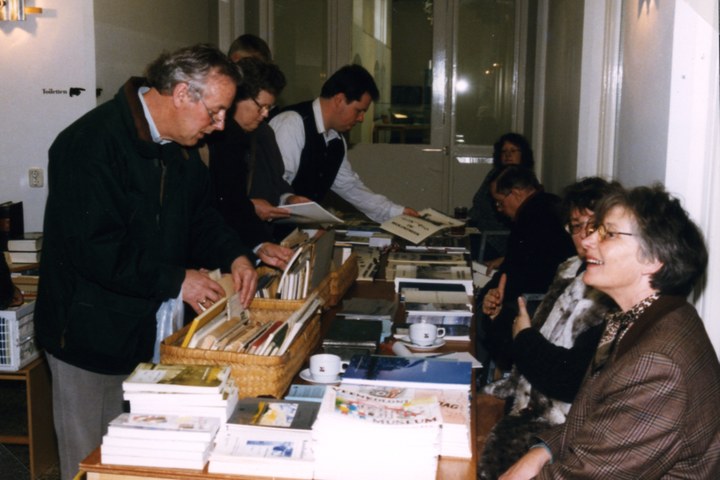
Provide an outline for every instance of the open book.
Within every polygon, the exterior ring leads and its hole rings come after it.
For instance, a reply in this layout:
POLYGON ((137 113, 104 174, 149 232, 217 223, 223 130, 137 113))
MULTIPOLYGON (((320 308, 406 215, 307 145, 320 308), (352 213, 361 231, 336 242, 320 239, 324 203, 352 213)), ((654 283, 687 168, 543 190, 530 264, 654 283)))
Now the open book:
POLYGON ((277 219, 275 222, 281 224, 287 223, 302 224, 339 224, 344 222, 315 202, 302 203, 282 205, 281 207, 290 211, 290 217, 277 219))
POLYGON ((460 226, 464 225, 465 221, 452 218, 431 208, 427 208, 419 212, 420 217, 416 217, 405 215, 401 215, 390 219, 380 225, 382 229, 407 240, 415 244, 417 244, 443 229, 460 226))

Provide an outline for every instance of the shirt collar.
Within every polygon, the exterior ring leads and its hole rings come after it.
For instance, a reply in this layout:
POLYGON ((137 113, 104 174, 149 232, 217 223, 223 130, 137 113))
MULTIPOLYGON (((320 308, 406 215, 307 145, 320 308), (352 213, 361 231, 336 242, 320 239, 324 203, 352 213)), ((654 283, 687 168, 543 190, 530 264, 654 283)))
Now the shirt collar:
POLYGON ((336 131, 332 129, 326 129, 323 120, 322 112, 320 104, 320 98, 318 97, 312 102, 312 106, 314 115, 315 122, 318 133, 322 134, 326 142, 326 143, 331 140, 335 138, 341 138, 341 135, 336 131))
POLYGON ((150 132, 153 142, 160 144, 164 144, 171 143, 171 141, 162 138, 155 124, 148 108, 144 100, 144 94, 150 90, 150 88, 146 86, 143 86, 138 89, 138 93, 139 99, 143 109, 144 115, 148 124, 150 132))

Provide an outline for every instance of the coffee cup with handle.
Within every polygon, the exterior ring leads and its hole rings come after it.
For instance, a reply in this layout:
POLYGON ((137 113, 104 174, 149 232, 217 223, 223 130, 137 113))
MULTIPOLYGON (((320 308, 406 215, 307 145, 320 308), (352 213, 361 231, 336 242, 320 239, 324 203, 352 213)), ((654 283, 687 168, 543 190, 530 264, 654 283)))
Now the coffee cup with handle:
POLYGON ((414 323, 409 326, 409 338, 412 344, 419 346, 426 347, 434 345, 439 337, 440 338, 445 337, 445 329, 430 323, 414 323))
POLYGON ((347 367, 347 363, 343 362, 339 356, 332 354, 320 353, 322 354, 316 354, 310 357, 309 366, 310 377, 311 376, 313 380, 320 382, 331 382, 336 380, 340 374, 344 372, 347 367))

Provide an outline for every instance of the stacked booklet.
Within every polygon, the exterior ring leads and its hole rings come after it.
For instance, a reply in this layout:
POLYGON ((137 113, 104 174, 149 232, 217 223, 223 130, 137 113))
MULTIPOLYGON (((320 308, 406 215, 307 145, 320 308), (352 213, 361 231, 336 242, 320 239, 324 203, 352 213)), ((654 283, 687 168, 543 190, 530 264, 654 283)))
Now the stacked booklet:
POLYGON ((445 328, 446 334, 444 340, 465 341, 470 341, 470 332, 473 315, 472 297, 464 292, 418 290, 405 290, 401 298, 406 315, 405 320, 407 324, 418 323, 431 323, 445 328))
POLYGON ((202 470, 207 462, 212 445, 221 423, 217 418, 179 415, 123 413, 109 423, 108 432, 104 437, 101 447, 101 462, 107 464, 202 470))
POLYGON ((211 473, 309 479, 313 478, 314 466, 314 458, 312 446, 311 429, 316 419, 320 406, 318 402, 291 400, 280 400, 265 398, 248 398, 240 401, 235 412, 218 434, 216 444, 210 456, 208 470, 211 473))
POLYGON ((130 413, 185 415, 215 417, 223 424, 233 411, 238 400, 238 389, 230 375, 230 366, 192 365, 173 365, 141 363, 123 383, 124 399, 130 403, 130 413))
POLYGON ((327 387, 313 431, 315 458, 315 479, 377 479, 384 478, 422 480, 435 480, 440 446, 442 416, 437 396, 422 394, 413 389, 341 384, 340 387, 327 387))

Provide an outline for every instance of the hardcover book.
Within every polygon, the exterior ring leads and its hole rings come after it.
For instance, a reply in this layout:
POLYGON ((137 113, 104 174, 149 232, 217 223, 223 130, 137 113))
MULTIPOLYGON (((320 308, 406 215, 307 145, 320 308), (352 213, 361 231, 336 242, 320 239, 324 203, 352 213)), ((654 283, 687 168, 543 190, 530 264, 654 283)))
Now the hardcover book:
POLYGON ((41 250, 42 246, 43 236, 42 232, 26 232, 20 236, 8 239, 7 250, 18 252, 35 252, 41 250))
POLYGON ((323 347, 354 347, 365 348, 373 350, 377 348, 382 337, 383 327, 383 323, 378 320, 361 320, 342 318, 334 318, 323 341, 323 347))
POLYGON ((472 372, 472 365, 468 362, 421 357, 403 357, 374 355, 354 356, 343 376, 342 384, 376 385, 413 387, 426 389, 431 388, 468 390, 470 388, 472 372))

